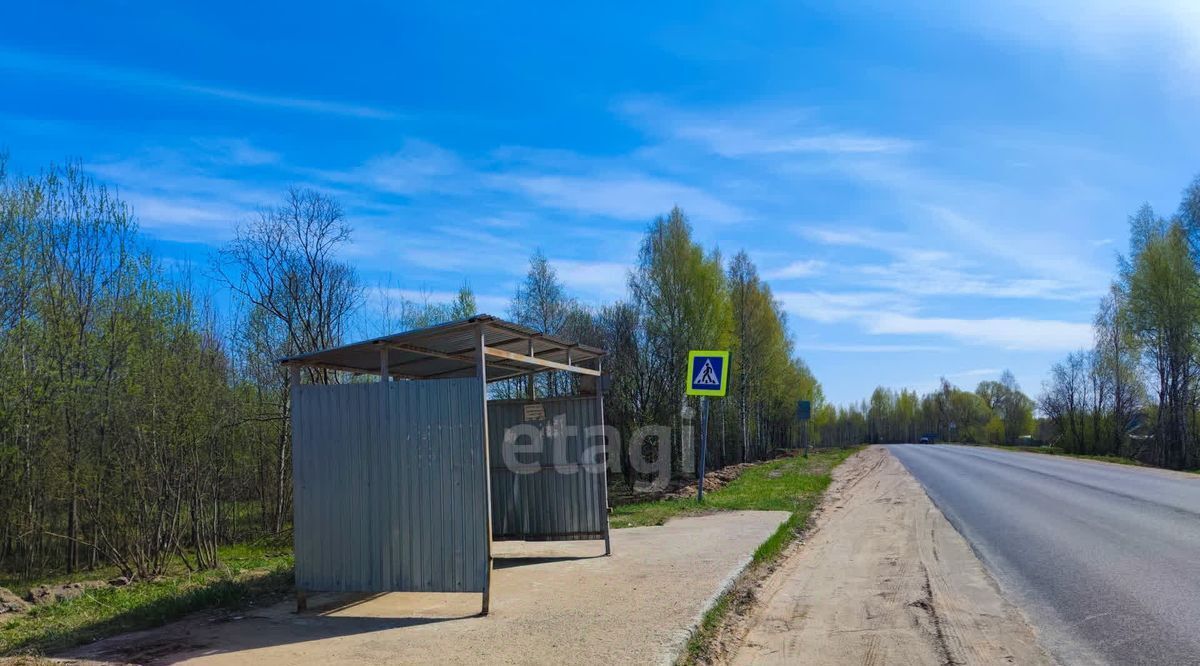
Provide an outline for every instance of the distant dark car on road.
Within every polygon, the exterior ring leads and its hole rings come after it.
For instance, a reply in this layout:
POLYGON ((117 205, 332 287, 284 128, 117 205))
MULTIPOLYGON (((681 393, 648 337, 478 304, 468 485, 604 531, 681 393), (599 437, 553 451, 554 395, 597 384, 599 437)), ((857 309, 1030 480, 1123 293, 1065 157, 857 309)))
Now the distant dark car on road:
POLYGON ((918 442, 920 444, 928 444, 932 443, 932 440, 928 437, 921 437, 918 442))

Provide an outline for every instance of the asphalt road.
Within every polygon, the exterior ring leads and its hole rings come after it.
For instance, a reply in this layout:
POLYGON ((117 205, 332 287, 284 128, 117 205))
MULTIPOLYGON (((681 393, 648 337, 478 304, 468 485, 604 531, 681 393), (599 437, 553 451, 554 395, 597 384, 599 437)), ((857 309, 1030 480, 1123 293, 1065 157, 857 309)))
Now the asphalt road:
POLYGON ((928 495, 972 546, 1012 601, 1023 607, 1039 631, 1045 645, 1062 663, 1163 664, 1200 664, 1200 477, 1155 470, 984 448, 941 445, 893 445, 887 447, 924 486, 928 495))

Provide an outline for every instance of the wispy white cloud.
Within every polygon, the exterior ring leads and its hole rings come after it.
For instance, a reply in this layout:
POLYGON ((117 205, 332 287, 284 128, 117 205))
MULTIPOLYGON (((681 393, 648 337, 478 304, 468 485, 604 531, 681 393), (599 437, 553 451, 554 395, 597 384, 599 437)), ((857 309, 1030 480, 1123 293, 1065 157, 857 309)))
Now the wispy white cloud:
POLYGON ((626 293, 629 271, 633 268, 631 264, 607 261, 592 261, 552 259, 551 263, 555 268, 560 279, 570 292, 590 300, 601 301, 612 301, 623 297, 626 293))
MULTIPOLYGON (((930 143, 920 156, 842 156, 821 164, 822 173, 833 173, 846 182, 869 189, 877 200, 890 203, 886 231, 863 223, 850 228, 844 226, 802 227, 798 230, 812 240, 829 245, 867 248, 891 255, 901 262, 937 263, 942 270, 954 269, 963 273, 953 282, 961 282, 982 295, 1092 299, 1103 292, 1109 280, 1109 257, 1098 263, 1094 247, 1079 241, 1079 233, 1093 234, 1095 210, 1106 201, 1100 189, 1074 178, 1030 184, 967 177, 935 168, 938 146, 930 143)), ((1021 147, 1022 154, 1040 155, 1038 144, 1021 147)), ((810 170, 796 174, 796 178, 812 176, 810 170)))
POLYGON ((498 273, 515 276, 525 270, 527 258, 533 246, 501 229, 490 229, 482 225, 416 224, 411 222, 412 213, 397 212, 377 217, 358 217, 352 246, 349 251, 357 260, 372 266, 404 266, 408 269, 436 274, 442 278, 479 272, 498 273))
MULTIPOLYGON (((309 171, 311 175, 342 186, 366 188, 371 191, 413 197, 424 195, 450 195, 479 201, 509 194, 540 208, 628 220, 647 221, 677 205, 701 222, 723 224, 745 221, 747 213, 706 188, 692 185, 638 168, 634 159, 593 158, 564 150, 548 150, 511 146, 493 151, 491 160, 468 160, 451 150, 417 139, 407 139, 400 150, 370 158, 356 168, 340 171, 309 171)), ((519 203, 511 205, 517 211, 506 216, 521 215, 519 203)))
POLYGON ((1064 300, 1089 300, 1098 296, 1098 291, 1081 291, 1073 285, 1052 279, 1036 278, 1007 279, 988 274, 968 267, 962 262, 948 260, 945 265, 915 257, 911 257, 906 261, 897 261, 882 265, 859 265, 848 269, 860 275, 864 285, 890 288, 896 291, 919 296, 985 296, 994 298, 1064 300))
POLYGON ((978 260, 966 253, 954 253, 930 247, 918 240, 918 235, 861 228, 827 228, 806 226, 796 229, 803 237, 823 245, 866 248, 894 258, 886 263, 864 262, 846 266, 843 275, 852 282, 866 287, 892 290, 915 296, 981 296, 1015 299, 1086 300, 1095 298, 1104 291, 1098 288, 1084 288, 1074 279, 1042 277, 1007 277, 998 275, 978 266, 978 260))
POLYGON ((729 158, 807 154, 839 155, 844 154, 886 154, 907 152, 917 144, 907 139, 869 134, 825 127, 816 121, 814 111, 806 108, 767 105, 697 111, 685 110, 652 98, 632 98, 620 105, 618 110, 637 124, 666 138, 697 143, 718 155, 729 158))
POLYGON ((870 354, 918 353, 923 352, 938 353, 946 351, 947 347, 934 345, 880 344, 844 344, 810 343, 801 342, 796 345, 799 352, 812 351, 822 351, 842 353, 870 354))
POLYGON ((345 185, 362 185, 380 192, 410 196, 418 194, 460 192, 474 185, 475 176, 461 158, 453 152, 423 140, 407 139, 399 150, 370 158, 358 167, 344 172, 320 171, 313 173, 329 181, 345 185))
POLYGON ((774 294, 788 313, 801 318, 821 323, 831 323, 860 319, 874 312, 889 308, 901 308, 905 306, 904 300, 893 293, 882 291, 862 292, 788 291, 779 291, 774 294))
POLYGON ((816 292, 782 292, 776 295, 790 315, 823 324, 848 323, 855 325, 867 334, 885 336, 928 336, 944 338, 962 344, 1011 350, 1067 352, 1090 346, 1093 332, 1090 323, 1017 317, 960 318, 922 316, 913 302, 893 293, 876 291, 838 293, 816 292))
POLYGON ((839 246, 862 247, 883 251, 892 252, 896 251, 897 246, 908 246, 911 237, 904 234, 882 231, 866 227, 840 228, 832 228, 806 225, 796 226, 796 231, 802 236, 821 244, 839 246))
POLYGON ((297 96, 264 93, 227 86, 191 81, 148 70, 106 65, 95 62, 33 52, 0 48, 0 68, 54 76, 69 80, 81 79, 132 88, 157 90, 166 93, 204 97, 261 107, 358 118, 385 119, 395 117, 392 112, 371 106, 297 96))
POLYGON ((948 337, 967 344, 996 347, 1010 350, 1067 352, 1090 346, 1093 334, 1091 324, 1065 321, 1022 318, 988 318, 976 319, 933 317, 924 318, 905 314, 885 312, 871 316, 866 323, 866 330, 872 334, 903 335, 934 335, 948 337))
POLYGON ((206 157, 214 162, 235 167, 253 167, 277 164, 283 159, 280 153, 262 148, 245 139, 221 137, 219 138, 198 138, 193 141, 200 150, 198 157, 206 157))
POLYGON ((742 210, 719 199, 703 189, 636 172, 587 174, 585 175, 558 175, 546 173, 520 174, 516 173, 494 174, 485 180, 493 187, 518 193, 543 206, 590 215, 596 215, 628 220, 646 220, 677 205, 687 210, 690 215, 717 223, 736 223, 747 218, 742 210))
POLYGON ((926 207, 930 217, 948 232, 954 234, 967 244, 1033 274, 1043 282, 1055 282, 1065 289, 1087 298, 1094 298, 1104 293, 1110 278, 1107 272, 1090 262, 1083 260, 1078 251, 1078 241, 1047 229, 1025 229, 1001 228, 944 206, 931 205, 926 207))
MULTIPOLYGON (((405 302, 420 304, 443 304, 455 301, 459 295, 457 291, 385 287, 367 290, 367 305, 377 310, 398 308, 400 303, 405 302)), ((482 313, 499 315, 507 311, 511 298, 495 294, 474 292, 477 308, 482 313)))
POLYGON ((966 15, 973 25, 984 33, 1056 49, 1068 46, 1086 57, 1122 64, 1136 57, 1149 57, 1175 70, 1194 73, 1200 72, 1200 3, 1190 0, 1061 0, 1054 2, 1041 2, 1037 0, 991 0, 977 3, 966 15))
POLYGON ((259 161, 266 158, 267 152, 251 157, 257 149, 249 144, 227 144, 220 140, 192 141, 187 150, 155 149, 116 160, 92 162, 84 165, 91 174, 116 188, 121 198, 131 205, 139 225, 159 238, 183 241, 221 242, 231 237, 237 226, 249 220, 263 207, 275 203, 280 197, 280 190, 222 173, 224 169, 244 160, 259 161))
POLYGON ((821 271, 825 265, 824 262, 817 260, 796 260, 786 265, 773 269, 765 270, 762 275, 769 280, 785 280, 802 278, 811 276, 821 271))
POLYGON ((140 228, 152 233, 157 237, 168 240, 221 242, 232 238, 237 224, 252 216, 252 209, 213 201, 207 198, 188 196, 165 196, 134 191, 121 191, 121 197, 131 206, 140 228))
POLYGON ((1002 373, 1002 369, 996 368, 976 368, 947 374, 946 378, 966 378, 990 376, 998 376, 1002 373))
POLYGON ((768 155, 807 153, 840 154, 875 153, 894 153, 909 150, 913 144, 903 140, 839 132, 818 134, 782 136, 730 126, 686 126, 678 129, 677 137, 705 143, 719 155, 732 158, 760 155, 768 155))

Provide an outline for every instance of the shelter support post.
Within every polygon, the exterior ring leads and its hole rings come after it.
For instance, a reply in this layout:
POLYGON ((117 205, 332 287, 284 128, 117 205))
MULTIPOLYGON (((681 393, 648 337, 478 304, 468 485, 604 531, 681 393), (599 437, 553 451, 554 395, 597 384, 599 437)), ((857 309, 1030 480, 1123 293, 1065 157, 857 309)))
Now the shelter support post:
POLYGON ((598 410, 598 424, 601 430, 601 440, 603 460, 603 464, 600 472, 603 476, 602 486, 604 514, 604 533, 605 555, 610 557, 611 551, 608 492, 608 445, 606 425, 604 414, 604 397, 602 367, 602 358, 596 358, 597 371, 601 372, 596 381, 596 390, 598 410))
POLYGON ((388 408, 389 396, 388 392, 389 372, 389 349, 381 346, 380 351, 379 391, 380 397, 380 419, 386 422, 388 408))
MULTIPOLYGON (((297 365, 289 365, 289 387, 290 399, 293 405, 292 409, 293 421, 294 423, 294 415, 295 393, 301 382, 301 368, 297 365)), ((307 611, 307 592, 301 588, 297 587, 296 592, 296 612, 301 613, 307 611)))
MULTIPOLYGON (((530 371, 527 375, 527 399, 531 402, 535 401, 536 397, 535 388, 535 373, 530 371)), ((528 339, 528 356, 532 358, 534 355, 534 345, 533 338, 528 339)))
POLYGON ((484 491, 484 521, 486 532, 486 567, 482 597, 481 615, 485 616, 489 613, 490 601, 490 591, 493 569, 492 546, 493 532, 492 527, 491 482, 487 405, 486 336, 485 328, 481 325, 476 327, 475 338, 476 342, 475 357, 481 393, 481 421, 484 491))

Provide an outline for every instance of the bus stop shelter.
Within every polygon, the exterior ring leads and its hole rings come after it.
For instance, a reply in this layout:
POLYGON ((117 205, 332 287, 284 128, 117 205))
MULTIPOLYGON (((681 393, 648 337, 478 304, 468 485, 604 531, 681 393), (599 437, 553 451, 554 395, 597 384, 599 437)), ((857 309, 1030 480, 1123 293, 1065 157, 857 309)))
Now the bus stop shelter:
POLYGON ((300 610, 308 592, 481 592, 483 615, 489 611, 493 540, 601 540, 610 554, 601 380, 603 351, 487 315, 281 359, 290 370, 294 500, 295 577, 300 610), (576 388, 573 395, 537 398, 533 390, 534 375, 547 372, 569 373, 576 388), (516 379, 507 394, 527 393, 523 399, 489 400, 489 383, 516 379), (352 378, 342 383, 304 382, 304 378, 346 375, 352 378), (372 374, 372 381, 354 380, 372 374))

